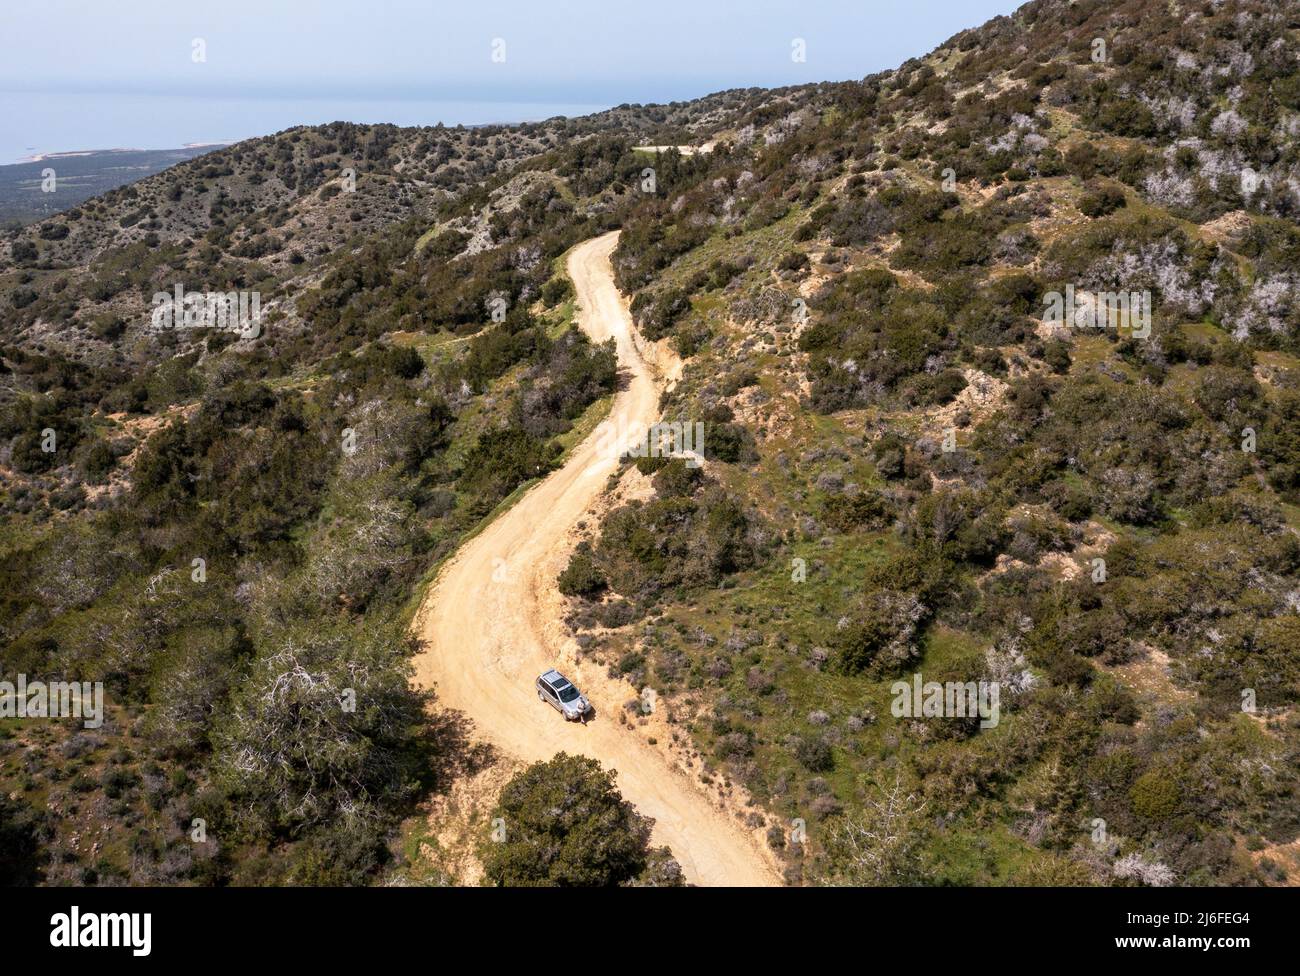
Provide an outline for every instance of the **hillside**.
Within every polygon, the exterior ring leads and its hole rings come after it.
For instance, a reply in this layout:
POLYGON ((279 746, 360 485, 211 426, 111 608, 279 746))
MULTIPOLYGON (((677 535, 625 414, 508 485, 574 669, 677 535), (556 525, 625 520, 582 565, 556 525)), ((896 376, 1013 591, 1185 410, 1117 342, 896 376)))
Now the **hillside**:
POLYGON ((48 217, 122 185, 133 182, 210 151, 211 146, 164 150, 108 150, 51 154, 39 160, 0 166, 0 226, 18 226, 48 217), (52 182, 46 179, 53 170, 52 182))
POLYGON ((634 484, 653 473, 653 496, 616 509, 576 558, 590 599, 574 601, 571 622, 594 653, 638 687, 648 682, 689 728, 706 770, 756 797, 784 823, 807 822, 807 845, 774 828, 791 877, 882 883, 1255 884, 1294 876, 1297 663, 1296 352, 1297 14, 1259 5, 1033 3, 864 84, 829 90, 789 122, 783 141, 723 162, 695 187, 645 204, 627 220, 615 262, 648 337, 670 335, 689 360, 664 417, 707 424, 704 477, 647 458, 624 477, 634 484), (896 717, 894 681, 995 681, 1002 691, 997 725, 896 717), (1051 322, 1046 295, 1085 290, 1151 292, 1150 334, 1119 317, 1098 327, 1051 322), (715 533, 721 497, 745 514, 730 536, 715 533), (906 839, 877 851, 884 815, 906 839))
POLYGON ((1300 739, 1300 318, 1299 8, 1247 0, 1197 3, 1035 0, 890 71, 862 79, 476 130, 337 125, 296 129, 214 151, 11 234, 0 250, 0 447, 3 671, 106 681, 111 717, 100 730, 36 723, 0 724, 0 808, 17 878, 71 883, 356 883, 459 880, 428 859, 446 797, 494 762, 463 716, 410 687, 409 616, 440 562, 597 427, 619 383, 613 350, 582 335, 562 257, 576 244, 621 227, 612 265, 644 338, 669 343, 684 367, 658 404, 665 420, 704 424, 703 468, 657 457, 623 461, 556 583, 582 663, 624 683, 626 735, 665 735, 704 785, 764 834, 791 884, 1294 884, 1300 739), (259 336, 149 328, 153 293, 256 290, 265 316, 259 336), (963 717, 898 714, 898 690, 917 677, 1000 689, 995 713, 963 717), (1079 321, 1052 320, 1053 294, 1145 293, 1149 303, 1079 321), (189 842, 195 817, 215 842, 189 842), (348 691, 366 707, 332 707, 348 691))

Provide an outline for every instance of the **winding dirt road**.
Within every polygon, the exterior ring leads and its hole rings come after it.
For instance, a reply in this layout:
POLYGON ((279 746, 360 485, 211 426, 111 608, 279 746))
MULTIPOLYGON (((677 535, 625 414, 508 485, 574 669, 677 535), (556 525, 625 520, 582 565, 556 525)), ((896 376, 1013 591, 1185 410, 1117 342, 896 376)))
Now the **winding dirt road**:
MULTIPOLYGON (((595 433, 576 448, 565 465, 547 477, 461 549, 432 585, 412 625, 425 646, 415 661, 416 683, 436 689, 440 706, 462 711, 474 720, 478 736, 523 761, 548 760, 560 751, 587 755, 617 771, 617 786, 641 813, 654 818, 653 843, 669 845, 689 881, 703 885, 757 886, 781 883, 772 861, 755 836, 720 808, 657 747, 617 722, 617 710, 636 693, 626 683, 610 679, 600 667, 576 664, 575 645, 563 631, 554 581, 571 553, 573 527, 589 513, 618 462, 595 433), (594 705, 596 716, 586 725, 568 723, 536 697, 534 679, 551 665, 570 673, 594 705)), ((615 338, 618 358, 628 382, 616 396, 607 422, 619 430, 644 430, 657 419, 661 379, 642 353, 627 306, 614 284, 610 259, 619 234, 613 232, 580 244, 569 255, 568 270, 578 293, 580 327, 596 342, 615 338)))

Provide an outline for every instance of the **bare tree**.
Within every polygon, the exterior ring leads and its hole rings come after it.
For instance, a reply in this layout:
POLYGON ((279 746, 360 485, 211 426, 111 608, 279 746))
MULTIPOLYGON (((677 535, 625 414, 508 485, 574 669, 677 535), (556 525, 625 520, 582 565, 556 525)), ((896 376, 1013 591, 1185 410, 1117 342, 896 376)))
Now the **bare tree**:
POLYGON ((913 883, 918 875, 916 856, 926 802, 910 784, 905 783, 901 771, 896 770, 891 784, 884 784, 878 779, 870 783, 862 817, 838 817, 832 823, 826 847, 831 860, 833 873, 826 883, 842 885, 895 885, 913 883))

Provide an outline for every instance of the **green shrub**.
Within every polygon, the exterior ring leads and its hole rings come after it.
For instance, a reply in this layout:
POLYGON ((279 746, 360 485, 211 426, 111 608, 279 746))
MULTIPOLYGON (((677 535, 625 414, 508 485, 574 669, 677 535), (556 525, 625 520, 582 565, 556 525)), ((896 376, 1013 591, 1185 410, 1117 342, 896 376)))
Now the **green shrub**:
POLYGON ((541 290, 541 299, 547 307, 555 307, 572 298, 575 293, 571 280, 566 275, 558 275, 548 280, 541 290))
POLYGON ((1182 801, 1182 791, 1178 778, 1171 770, 1161 768, 1149 771, 1138 778, 1130 790, 1130 798, 1135 815, 1150 823, 1159 824, 1167 822, 1178 812, 1182 801))
POLYGON ((1080 211, 1086 216, 1094 218, 1105 216, 1126 205, 1126 198, 1122 189, 1109 184, 1102 184, 1089 186, 1080 198, 1078 206, 1080 211))
POLYGON ((888 515, 888 508, 878 495, 863 490, 851 495, 843 493, 831 495, 827 498, 822 511, 822 521, 830 527, 842 532, 853 531, 864 527, 879 528, 888 515))
POLYGON ((800 736, 795 746, 795 755, 799 762, 808 770, 812 772, 828 772, 834 768, 834 756, 830 745, 823 737, 811 735, 800 736))
POLYGON ((558 445, 549 445, 516 428, 500 428, 481 435, 475 445, 466 456, 459 482, 460 490, 476 495, 480 502, 480 508, 487 507, 509 494, 517 486, 525 481, 545 475, 554 467, 558 445))
POLYGON ((486 840, 479 846, 486 877, 495 886, 520 886, 601 887, 634 884, 651 864, 650 822, 635 811, 614 786, 615 773, 603 769, 595 759, 560 753, 550 761, 536 763, 516 775, 502 790, 491 818, 500 823, 505 836, 497 840, 486 840))
POLYGON ((606 588, 607 582, 595 563, 587 546, 586 552, 581 548, 572 555, 567 566, 561 573, 558 579, 558 588, 563 595, 574 597, 592 597, 606 588))

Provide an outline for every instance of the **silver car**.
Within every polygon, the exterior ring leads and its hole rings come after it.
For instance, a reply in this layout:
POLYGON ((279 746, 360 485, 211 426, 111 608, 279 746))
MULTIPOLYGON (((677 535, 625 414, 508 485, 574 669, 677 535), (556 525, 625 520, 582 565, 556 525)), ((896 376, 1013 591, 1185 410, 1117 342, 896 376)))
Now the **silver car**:
POLYGON ((554 707, 568 720, 572 721, 584 719, 591 708, 590 704, 572 683, 555 669, 551 669, 539 676, 536 681, 538 698, 554 707))

